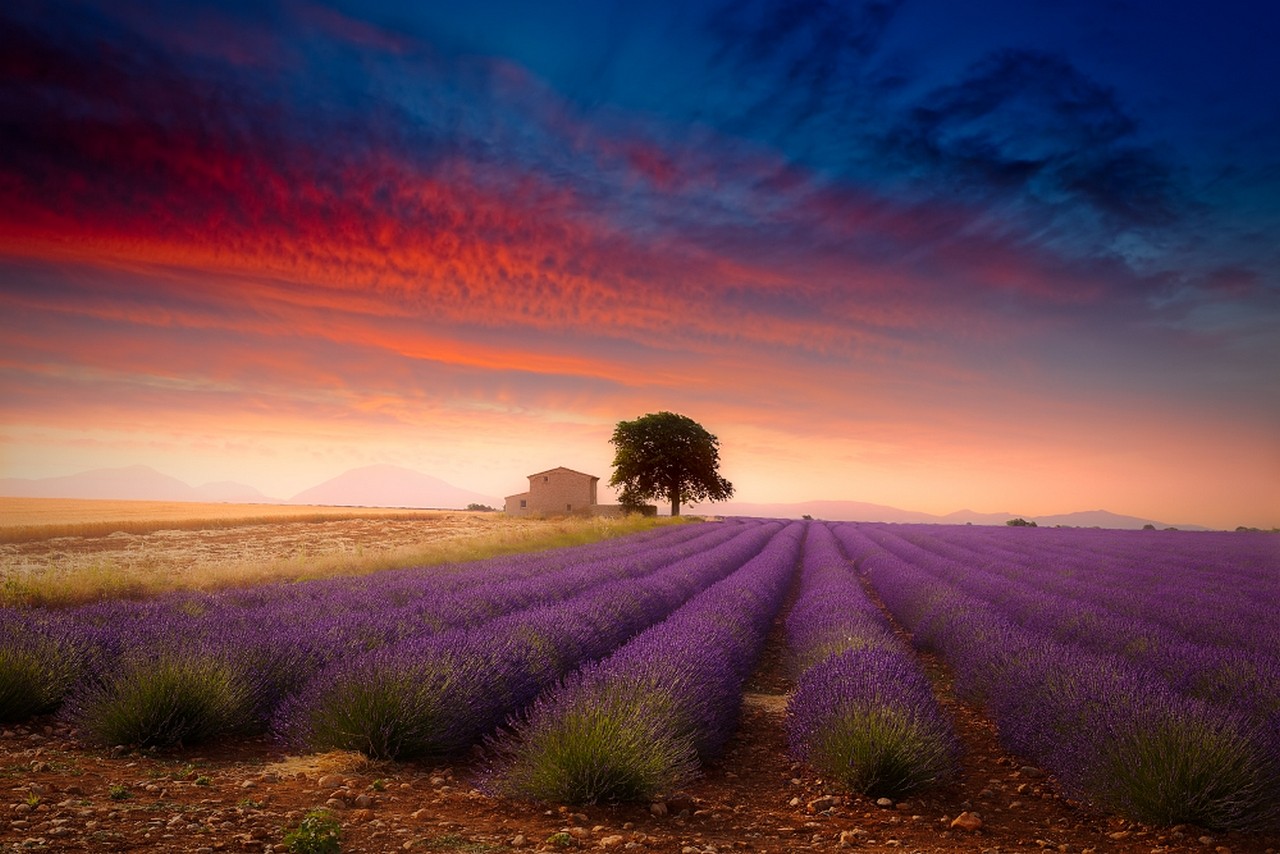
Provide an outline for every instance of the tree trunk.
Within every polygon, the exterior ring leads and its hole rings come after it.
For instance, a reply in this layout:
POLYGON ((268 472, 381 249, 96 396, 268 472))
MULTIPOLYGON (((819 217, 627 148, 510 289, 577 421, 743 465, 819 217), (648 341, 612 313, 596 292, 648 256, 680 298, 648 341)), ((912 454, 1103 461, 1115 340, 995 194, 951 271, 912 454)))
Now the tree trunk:
POLYGON ((678 486, 672 486, 670 493, 671 499, 671 515, 675 517, 680 515, 680 491, 678 486))

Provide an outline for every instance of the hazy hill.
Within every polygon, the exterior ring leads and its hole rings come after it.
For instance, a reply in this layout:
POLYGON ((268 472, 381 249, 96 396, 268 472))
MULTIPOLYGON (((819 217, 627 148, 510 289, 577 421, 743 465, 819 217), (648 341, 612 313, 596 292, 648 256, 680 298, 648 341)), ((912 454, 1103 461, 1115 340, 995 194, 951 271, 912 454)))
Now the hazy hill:
MULTIPOLYGON (((937 515, 860 501, 818 500, 794 503, 762 503, 732 502, 696 505, 687 509, 687 513, 797 519, 807 515, 820 520, 869 522, 1001 525, 1018 515, 1039 525, 1139 529, 1149 524, 1159 528, 1171 527, 1166 523, 1099 510, 1043 516, 1013 513, 982 513, 966 510, 937 515)), ((192 486, 142 464, 124 467, 99 469, 67 476, 38 479, 0 478, 0 496, 247 503, 281 503, 251 486, 229 481, 192 486)), ((462 489, 433 476, 394 465, 374 465, 350 470, 292 497, 287 503, 339 506, 370 506, 460 509, 472 503, 501 506, 499 499, 462 489)), ((1175 527, 1190 530, 1203 530, 1200 526, 1180 524, 1175 527)))
POLYGON ((685 512, 699 514, 744 516, 770 518, 800 518, 805 515, 824 520, 912 523, 940 521, 940 517, 925 513, 865 502, 833 500, 815 500, 797 503, 765 503, 729 502, 695 505, 685 512))
POLYGON ((1098 527, 1120 529, 1140 529, 1147 525, 1152 525, 1157 528, 1176 527, 1182 530, 1207 530, 1201 526, 1189 524, 1173 525, 1157 521, 1113 513, 1105 510, 1093 510, 1046 516, 1033 517, 1042 526, 1098 527))
POLYGON ((412 470, 390 465, 373 465, 348 471, 292 497, 288 503, 301 504, 411 507, 426 508, 461 509, 472 503, 495 505, 495 498, 453 486, 440 479, 412 470))
MULTIPOLYGON (((855 501, 809 501, 794 503, 756 503, 734 502, 695 505, 687 512, 710 515, 732 515, 774 518, 800 518, 805 515, 824 520, 905 523, 1004 525, 1008 520, 1019 516, 1043 526, 1099 527, 1117 529, 1140 529, 1149 524, 1159 528, 1171 527, 1165 523, 1098 510, 1043 516, 1013 513, 982 513, 966 510, 941 515, 905 510, 889 506, 855 501)), ((1177 525, 1183 530, 1205 530, 1196 525, 1177 525)))
POLYGON ((39 479, 13 478, 0 479, 0 495, 11 497, 62 498, 212 502, 231 501, 249 503, 260 503, 272 501, 255 488, 244 484, 228 482, 212 483, 196 487, 143 465, 98 469, 65 476, 39 479))

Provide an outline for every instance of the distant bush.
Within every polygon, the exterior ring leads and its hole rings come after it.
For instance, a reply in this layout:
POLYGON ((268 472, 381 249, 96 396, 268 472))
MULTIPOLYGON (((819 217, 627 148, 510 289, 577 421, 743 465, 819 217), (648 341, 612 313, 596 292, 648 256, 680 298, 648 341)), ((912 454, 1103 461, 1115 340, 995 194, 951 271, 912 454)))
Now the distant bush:
POLYGON ((1006 526, 1019 527, 1037 527, 1037 523, 1034 521, 1028 521, 1020 517, 1011 519, 1006 522, 1006 526))
POLYGON ((496 508, 484 504, 474 503, 470 503, 464 508, 468 511, 483 512, 497 512, 496 508))

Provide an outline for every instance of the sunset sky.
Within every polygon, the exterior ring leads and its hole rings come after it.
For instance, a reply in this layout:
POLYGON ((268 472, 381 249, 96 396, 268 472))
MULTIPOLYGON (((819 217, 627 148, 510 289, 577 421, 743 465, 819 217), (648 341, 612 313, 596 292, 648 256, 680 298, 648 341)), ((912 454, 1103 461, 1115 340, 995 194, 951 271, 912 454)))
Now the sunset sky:
POLYGON ((307 2, 7 2, 0 16, 0 476, 44 477, 141 462, 194 484, 235 479, 284 498, 354 466, 399 464, 497 498, 526 488, 525 475, 560 464, 609 478, 613 424, 655 410, 683 412, 721 438, 723 472, 744 502, 856 499, 942 514, 963 508, 1034 515, 1100 508, 1180 524, 1280 526, 1280 7, 1251 0, 1180 2, 917 0, 862 2, 307 2))

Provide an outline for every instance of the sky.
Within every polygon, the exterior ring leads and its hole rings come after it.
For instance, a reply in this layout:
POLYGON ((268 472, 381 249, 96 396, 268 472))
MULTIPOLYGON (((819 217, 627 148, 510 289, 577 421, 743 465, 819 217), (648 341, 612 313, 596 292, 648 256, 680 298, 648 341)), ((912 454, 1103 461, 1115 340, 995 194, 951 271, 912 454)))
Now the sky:
POLYGON ((940 514, 963 509, 1033 515, 1101 508, 1171 523, 1280 526, 1280 35, 1280 7, 1254 1, 976 0, 538 2, 75 2, 11 0, 0 7, 0 477, 44 477, 140 462, 192 483, 237 480, 284 498, 357 465, 399 464, 497 498, 524 490, 528 474, 561 465, 609 478, 615 423, 665 409, 693 417, 721 440, 722 471, 745 502, 857 499, 940 514))

